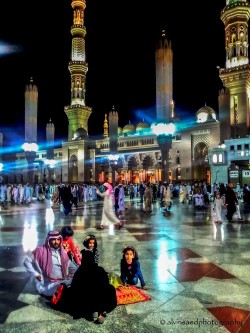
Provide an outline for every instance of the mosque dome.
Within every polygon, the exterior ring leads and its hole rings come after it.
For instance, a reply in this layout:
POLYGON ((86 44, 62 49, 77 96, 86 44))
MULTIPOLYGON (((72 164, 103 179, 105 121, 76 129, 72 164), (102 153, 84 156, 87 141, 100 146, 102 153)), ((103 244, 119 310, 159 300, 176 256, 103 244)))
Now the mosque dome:
POLYGON ((205 105, 206 106, 201 107, 196 113, 196 118, 198 123, 202 123, 213 120, 216 121, 216 114, 214 110, 210 107, 205 105))
POLYGON ((136 131, 142 131, 146 129, 149 129, 150 127, 150 125, 146 122, 142 121, 144 122, 137 123, 139 124, 136 126, 136 131))
POLYGON ((135 126, 132 124, 130 123, 126 125, 123 127, 123 134, 133 134, 135 131, 135 126))
POLYGON ((74 138, 72 139, 77 140, 85 139, 89 136, 88 135, 87 131, 83 128, 78 128, 75 132, 74 134, 74 138))

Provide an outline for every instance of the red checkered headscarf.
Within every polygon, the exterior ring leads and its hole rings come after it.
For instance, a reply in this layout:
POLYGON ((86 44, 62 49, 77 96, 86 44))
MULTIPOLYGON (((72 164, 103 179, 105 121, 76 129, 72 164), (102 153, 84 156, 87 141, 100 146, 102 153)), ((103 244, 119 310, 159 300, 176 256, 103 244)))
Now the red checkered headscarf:
POLYGON ((62 237, 60 231, 50 231, 48 234, 44 244, 38 247, 32 252, 40 267, 47 277, 54 279, 51 275, 53 263, 52 265, 52 250, 50 244, 50 239, 60 238, 61 240, 61 244, 58 250, 60 254, 61 258, 62 272, 63 278, 67 278, 68 272, 68 263, 69 259, 66 251, 63 249, 62 244, 62 237))

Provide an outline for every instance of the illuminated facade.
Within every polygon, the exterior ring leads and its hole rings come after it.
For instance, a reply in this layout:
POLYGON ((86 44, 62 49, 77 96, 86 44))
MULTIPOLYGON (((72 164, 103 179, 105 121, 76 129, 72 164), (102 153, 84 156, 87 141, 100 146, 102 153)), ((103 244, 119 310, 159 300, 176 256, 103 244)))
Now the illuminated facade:
MULTIPOLYGON (((62 143, 62 147, 54 149, 54 158, 56 162, 53 172, 53 179, 55 183, 86 182, 92 182, 115 181, 124 183, 159 182, 163 180, 162 173, 162 150, 159 146, 159 140, 152 130, 151 124, 143 120, 136 124, 129 123, 121 128, 118 123, 120 112, 113 107, 103 120, 104 124, 103 139, 90 138, 88 128, 88 119, 92 112, 91 107, 86 106, 85 98, 87 67, 85 49, 85 41, 86 29, 84 25, 84 11, 86 7, 86 0, 72 0, 71 4, 73 11, 73 23, 71 29, 72 41, 71 58, 68 66, 71 77, 71 103, 63 109, 68 117, 68 140, 62 143), (114 164, 110 158, 111 154, 119 156, 114 164)), ((206 105, 197 111, 193 124, 184 129, 178 129, 178 123, 182 122, 175 117, 174 112, 173 89, 173 54, 170 43, 166 38, 165 32, 163 32, 155 53, 156 69, 156 121, 171 122, 176 124, 177 130, 173 137, 167 153, 168 171, 168 180, 183 182, 197 180, 204 180, 210 183, 210 168, 208 156, 209 150, 220 142, 220 123, 216 120, 215 111, 206 105)), ((45 162, 48 152, 40 150, 36 155, 35 177, 39 183, 50 177, 45 162)), ((17 157, 17 164, 22 166, 24 154, 20 153, 17 157)), ((22 175, 25 180, 25 168, 19 172, 17 183, 22 175)))
POLYGON ((245 183, 250 184, 249 162, 249 147, 250 141, 249 137, 250 131, 250 72, 248 48, 249 48, 248 31, 248 24, 250 16, 250 5, 248 1, 244 0, 227 0, 226 5, 221 12, 221 19, 225 26, 225 47, 226 53, 225 68, 220 68, 219 75, 225 88, 219 93, 219 115, 221 126, 220 145, 210 152, 211 160, 212 182, 229 182, 238 183, 242 185, 245 183), (222 151, 223 160, 221 162, 216 157, 218 152, 222 151), (223 150, 221 144, 224 143, 223 150))

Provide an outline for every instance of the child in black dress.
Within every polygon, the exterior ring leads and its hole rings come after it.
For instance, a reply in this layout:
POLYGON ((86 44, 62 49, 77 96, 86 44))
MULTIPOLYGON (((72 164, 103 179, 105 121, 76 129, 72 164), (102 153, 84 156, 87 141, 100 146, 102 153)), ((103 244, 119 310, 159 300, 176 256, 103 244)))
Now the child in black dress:
POLYGON ((89 251, 93 252, 95 261, 96 264, 100 263, 99 262, 99 252, 97 248, 97 241, 95 236, 91 234, 90 234, 86 236, 83 242, 84 248, 81 252, 84 251, 89 251))
POLYGON ((137 281, 140 280, 141 286, 142 289, 147 290, 146 284, 143 277, 141 270, 138 256, 137 252, 134 247, 130 246, 126 246, 128 247, 125 247, 122 253, 122 257, 120 265, 121 273, 121 279, 122 281, 125 286, 130 285, 135 285, 139 282, 137 281))

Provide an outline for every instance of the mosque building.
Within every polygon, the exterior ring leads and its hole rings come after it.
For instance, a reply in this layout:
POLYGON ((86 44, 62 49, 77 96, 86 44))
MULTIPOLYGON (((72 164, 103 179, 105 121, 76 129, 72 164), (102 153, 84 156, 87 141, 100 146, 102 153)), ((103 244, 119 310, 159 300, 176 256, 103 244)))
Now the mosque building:
MULTIPOLYGON (((71 78, 71 103, 63 109, 68 119, 68 139, 58 148, 54 148, 54 126, 50 121, 46 127, 47 147, 41 150, 32 150, 16 154, 16 168, 7 176, 14 182, 18 183, 22 181, 56 183, 91 183, 108 181, 121 183, 160 182, 166 181, 179 182, 205 181, 211 183, 218 181, 228 182, 232 165, 243 171, 249 169, 249 159, 236 154, 237 160, 243 160, 239 163, 231 157, 237 150, 239 136, 245 138, 240 148, 249 148, 250 141, 248 137, 250 124, 249 101, 249 92, 248 25, 250 10, 248 1, 227 0, 221 12, 221 19, 225 26, 226 67, 219 70, 219 75, 225 88, 218 95, 219 108, 217 121, 215 110, 205 104, 196 113, 196 118, 188 128, 183 126, 185 119, 178 119, 175 115, 175 104, 173 98, 173 50, 164 30, 155 51, 156 85, 156 119, 151 124, 144 120, 136 124, 129 123, 122 127, 119 126, 119 111, 113 106, 103 120, 103 137, 96 139, 89 135, 88 118, 93 115, 91 106, 86 105, 85 95, 88 66, 86 61, 85 38, 87 32, 84 23, 84 13, 86 6, 86 0, 72 0, 73 20, 71 28, 72 41, 71 54, 68 67, 71 78), (156 133, 155 128, 160 124, 175 125, 175 133, 165 131, 156 133)), ((32 79, 25 89, 25 143, 36 143, 38 90, 32 79)))

